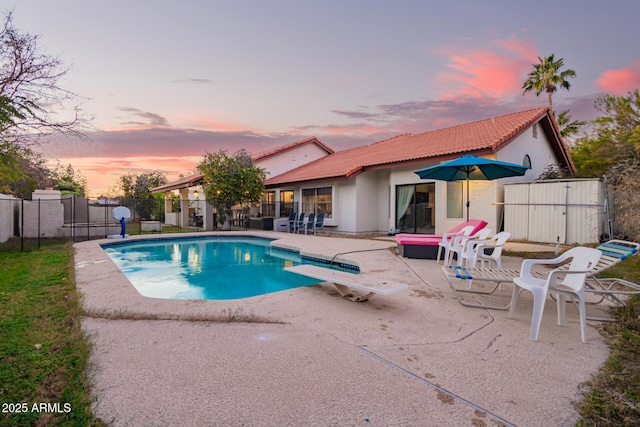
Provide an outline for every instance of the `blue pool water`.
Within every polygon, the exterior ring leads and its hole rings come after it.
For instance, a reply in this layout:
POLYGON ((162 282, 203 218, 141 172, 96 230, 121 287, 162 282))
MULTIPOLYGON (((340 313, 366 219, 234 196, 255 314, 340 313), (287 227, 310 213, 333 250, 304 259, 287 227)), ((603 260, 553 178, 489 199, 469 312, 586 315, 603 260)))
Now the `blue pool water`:
POLYGON ((187 238, 151 240, 102 245, 105 251, 142 295, 155 298, 221 300, 244 298, 318 283, 318 280, 283 271, 284 267, 301 264, 302 260, 299 254, 270 248, 268 239, 237 237, 211 237, 209 238, 187 238))

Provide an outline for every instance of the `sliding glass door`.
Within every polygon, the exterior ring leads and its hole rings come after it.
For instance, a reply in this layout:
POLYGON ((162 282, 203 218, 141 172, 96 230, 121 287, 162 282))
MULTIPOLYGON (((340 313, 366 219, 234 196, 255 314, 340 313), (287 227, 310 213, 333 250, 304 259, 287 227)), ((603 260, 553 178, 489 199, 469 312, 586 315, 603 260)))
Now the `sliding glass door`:
POLYGON ((402 233, 424 233, 429 234, 435 232, 435 183, 429 183, 425 184, 418 184, 402 185, 396 186, 396 230, 402 233))

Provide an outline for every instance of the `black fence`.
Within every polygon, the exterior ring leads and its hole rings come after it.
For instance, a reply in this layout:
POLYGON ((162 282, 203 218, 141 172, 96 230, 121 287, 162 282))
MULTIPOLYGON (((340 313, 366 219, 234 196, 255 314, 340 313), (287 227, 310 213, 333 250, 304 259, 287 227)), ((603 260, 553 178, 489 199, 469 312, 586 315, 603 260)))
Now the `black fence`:
MULTIPOLYGON (((44 197, 32 200, 18 199, 0 194, 0 244, 12 239, 14 248, 18 239, 22 250, 31 250, 39 247, 44 240, 64 240, 75 242, 112 237, 120 237, 123 233, 128 235, 170 233, 200 232, 226 229, 235 230, 257 229, 264 230, 272 230, 277 215, 269 215, 281 210, 278 203, 278 211, 267 206, 232 206, 226 202, 212 206, 201 200, 176 200, 124 198, 96 199, 67 195, 62 197, 55 195, 48 198, 44 197), (117 207, 126 207, 127 218, 117 218, 123 211, 117 207)), ((296 209, 298 203, 283 207, 285 212, 296 209)))

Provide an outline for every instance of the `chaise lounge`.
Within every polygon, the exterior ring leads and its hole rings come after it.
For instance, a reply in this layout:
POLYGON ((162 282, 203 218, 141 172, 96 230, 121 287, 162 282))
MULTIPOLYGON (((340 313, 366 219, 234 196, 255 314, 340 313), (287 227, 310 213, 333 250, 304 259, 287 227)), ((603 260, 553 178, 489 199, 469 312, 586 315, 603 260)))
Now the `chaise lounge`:
POLYGON ((473 219, 462 223, 442 235, 410 234, 399 234, 395 235, 399 250, 401 256, 409 258, 422 259, 438 259, 439 243, 445 239, 449 239, 453 236, 462 231, 465 227, 472 226, 473 229, 469 235, 474 235, 480 230, 487 226, 487 222, 482 220, 473 219))
MULTIPOLYGON (((600 244, 597 248, 602 254, 596 266, 587 274, 586 285, 584 291, 595 296, 588 304, 598 304, 606 300, 613 306, 626 306, 626 297, 640 294, 640 285, 620 278, 599 278, 599 274, 615 265, 636 254, 640 251, 640 244, 635 242, 620 240, 611 240, 600 244)), ((479 303, 465 301, 459 293, 466 293, 486 295, 494 293, 502 283, 509 283, 521 275, 519 270, 468 268, 455 265, 442 267, 443 272, 450 287, 455 293, 460 303, 465 306, 489 309, 506 310, 510 309, 510 302, 503 306, 492 306, 479 303), (463 289, 454 285, 458 281, 465 281, 467 286, 463 289), (480 284, 476 289, 472 289, 472 283, 480 284)), ((613 320, 608 318, 587 318, 591 320, 604 321, 613 320)), ((545 273, 537 272, 539 278, 547 277, 545 273)), ((567 266, 561 266, 561 270, 567 266)))

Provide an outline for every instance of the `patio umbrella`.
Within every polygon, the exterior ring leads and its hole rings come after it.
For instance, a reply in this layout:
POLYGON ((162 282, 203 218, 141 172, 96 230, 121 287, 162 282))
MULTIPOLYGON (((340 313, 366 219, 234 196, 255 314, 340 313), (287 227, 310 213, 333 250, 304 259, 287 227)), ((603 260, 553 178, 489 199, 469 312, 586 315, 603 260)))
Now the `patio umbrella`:
POLYGON ((491 180, 508 177, 521 176, 531 167, 484 158, 471 155, 466 155, 456 159, 423 169, 414 172, 423 179, 433 179, 447 181, 467 180, 467 222, 469 219, 469 180, 491 180))

